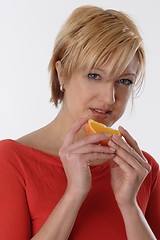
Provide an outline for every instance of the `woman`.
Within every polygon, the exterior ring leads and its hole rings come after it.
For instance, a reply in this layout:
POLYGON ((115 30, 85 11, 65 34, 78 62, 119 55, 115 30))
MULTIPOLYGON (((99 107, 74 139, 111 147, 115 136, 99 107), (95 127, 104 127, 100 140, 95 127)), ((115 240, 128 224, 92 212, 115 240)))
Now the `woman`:
POLYGON ((97 240, 116 239, 123 240, 127 239, 132 240, 160 239, 160 230, 159 226, 160 216, 159 204, 160 188, 160 177, 158 164, 148 153, 142 152, 134 139, 123 127, 118 127, 122 134, 122 138, 113 135, 107 146, 103 146, 96 143, 109 138, 108 134, 98 133, 91 136, 86 136, 85 125, 90 118, 111 127, 124 113, 129 98, 133 96, 135 90, 139 90, 143 82, 145 70, 145 56, 141 37, 133 21, 126 14, 113 10, 105 10, 92 6, 83 6, 74 10, 58 34, 49 67, 51 75, 51 88, 52 92, 51 101, 57 106, 61 101, 62 107, 56 118, 48 125, 17 140, 4 140, 0 142, 1 165, 0 170, 1 215, 0 222, 1 227, 0 238, 4 239, 29 240, 59 240, 74 239, 78 240, 87 239, 97 240))

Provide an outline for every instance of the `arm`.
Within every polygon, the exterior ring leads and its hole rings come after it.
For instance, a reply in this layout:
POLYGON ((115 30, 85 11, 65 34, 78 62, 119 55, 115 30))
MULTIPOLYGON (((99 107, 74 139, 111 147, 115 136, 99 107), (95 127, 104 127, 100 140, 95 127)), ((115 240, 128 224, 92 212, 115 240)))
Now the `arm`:
POLYGON ((45 223, 40 230, 31 240, 67 240, 70 234, 76 219, 78 213, 81 206, 91 187, 91 175, 90 168, 88 165, 90 158, 93 162, 91 164, 98 159, 101 159, 102 162, 106 162, 108 158, 109 159, 114 156, 113 151, 109 148, 102 146, 96 145, 94 144, 109 137, 104 134, 100 134, 89 136, 83 138, 78 141, 75 141, 76 134, 85 123, 89 119, 85 118, 80 118, 72 127, 66 137, 62 147, 59 152, 60 157, 63 165, 67 180, 67 188, 65 193, 45 223))
POLYGON ((153 160, 152 172, 154 173, 153 176, 152 183, 152 187, 150 195, 150 198, 147 207, 145 215, 147 220, 157 239, 160 239, 160 170, 158 164, 153 160))
POLYGON ((21 239, 26 240, 30 239, 31 235, 30 222, 30 218, 29 213, 28 206, 25 193, 23 180, 15 168, 7 161, 7 157, 2 155, 1 153, 0 160, 0 239, 11 240, 9 239, 23 240, 21 239))
POLYGON ((156 239, 143 214, 137 203, 133 203, 135 204, 130 205, 120 209, 121 213, 122 214, 126 230, 127 238, 129 240, 156 240, 156 239))
POLYGON ((72 192, 66 191, 65 193, 45 223, 38 233, 31 239, 34 240, 55 240, 67 240, 69 236, 75 222, 77 215, 78 212, 84 200, 85 196, 80 196, 70 193, 72 192))
POLYGON ((130 240, 155 240, 156 238, 153 233, 142 212, 137 203, 137 194, 140 187, 143 181, 148 174, 150 172, 151 168, 143 154, 139 148, 138 145, 128 132, 121 127, 120 130, 122 133, 125 140, 120 138, 114 135, 112 139, 109 143, 109 147, 110 146, 116 150, 116 154, 111 163, 111 183, 112 187, 115 197, 123 218, 126 230, 127 239, 130 240))
POLYGON ((97 142, 107 139, 106 134, 101 134, 84 138, 79 141, 75 141, 76 133, 87 120, 88 119, 80 119, 71 129, 66 138, 60 151, 60 155, 68 183, 66 191, 64 195, 61 199, 58 204, 37 234, 33 238, 32 231, 32 226, 25 189, 25 180, 23 177, 22 170, 16 158, 16 154, 14 154, 14 149, 10 149, 11 146, 0 144, 0 239, 11 240, 9 239, 24 240, 32 239, 37 240, 66 240, 70 234, 79 210, 83 202, 91 187, 91 177, 90 168, 88 165, 89 159, 95 160, 99 157, 103 163, 114 155, 112 150, 103 146, 94 145, 97 142))
MULTIPOLYGON (((6 157, 1 155, 0 160, 0 239, 11 240, 11 239, 20 240, 30 240, 32 235, 31 224, 30 216, 25 191, 25 183, 16 168, 10 162, 6 160, 6 157)), ((50 239, 54 240, 63 239, 68 239, 71 230, 73 225, 78 211, 83 201, 85 196, 79 195, 66 190, 66 192, 55 209, 53 211, 48 219, 37 235, 31 239, 45 239, 45 240, 50 239)), ((12 159, 12 155, 8 157, 12 159)), ((16 163, 16 159, 14 162, 16 163)))

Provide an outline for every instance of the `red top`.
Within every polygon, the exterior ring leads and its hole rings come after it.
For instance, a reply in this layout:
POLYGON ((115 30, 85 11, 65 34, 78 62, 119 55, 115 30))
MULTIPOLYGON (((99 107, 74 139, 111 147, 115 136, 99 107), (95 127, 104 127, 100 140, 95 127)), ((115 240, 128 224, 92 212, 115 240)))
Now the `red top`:
MULTIPOLYGON (((60 199, 64 192, 66 187, 66 179, 62 165, 59 158, 41 151, 23 145, 13 140, 2 140, 0 143, 0 227, 0 239, 11 240, 11 239, 20 240, 28 240, 37 233, 60 199)), ((93 181, 92 188, 86 199, 83 203, 72 231, 69 240, 98 240, 115 239, 122 240, 126 240, 125 228, 121 214, 115 200, 110 183, 110 169, 107 163, 91 168, 93 181)), ((138 194, 138 202, 150 225, 158 240, 160 237, 160 174, 158 164, 148 153, 144 153, 152 167, 152 170, 143 182, 138 194)))

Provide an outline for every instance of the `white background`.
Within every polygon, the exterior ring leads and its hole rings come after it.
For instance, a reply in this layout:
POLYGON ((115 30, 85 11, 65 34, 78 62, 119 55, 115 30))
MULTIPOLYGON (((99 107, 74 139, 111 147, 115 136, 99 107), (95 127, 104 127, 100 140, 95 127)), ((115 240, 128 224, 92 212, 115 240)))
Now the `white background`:
POLYGON ((50 95, 49 82, 48 65, 51 55, 55 37, 60 27, 71 12, 75 7, 88 4, 95 5, 106 8, 112 8, 126 12, 134 19, 139 28, 144 40, 147 57, 147 70, 145 87, 140 97, 134 101, 133 111, 129 103, 127 112, 123 118, 119 121, 115 127, 120 124, 127 128, 139 144, 141 148, 147 151, 152 155, 160 162, 160 143, 159 139, 160 131, 160 63, 159 59, 160 55, 160 26, 159 0, 150 1, 142 0, 127 1, 129 0, 82 0, 60 0, 56 1, 52 0, 0 0, 0 139, 9 138, 15 139, 27 133, 43 126, 51 121, 58 112, 49 102, 50 95))

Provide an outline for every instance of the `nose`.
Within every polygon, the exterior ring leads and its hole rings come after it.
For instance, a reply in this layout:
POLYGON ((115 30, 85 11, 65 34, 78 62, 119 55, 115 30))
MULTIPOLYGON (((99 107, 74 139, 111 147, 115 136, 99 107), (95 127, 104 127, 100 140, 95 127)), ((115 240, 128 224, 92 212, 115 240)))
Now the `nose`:
POLYGON ((103 90, 102 88, 99 96, 99 100, 107 105, 111 105, 114 104, 115 100, 116 100, 115 93, 115 87, 111 84, 107 83, 105 87, 103 85, 103 90))

